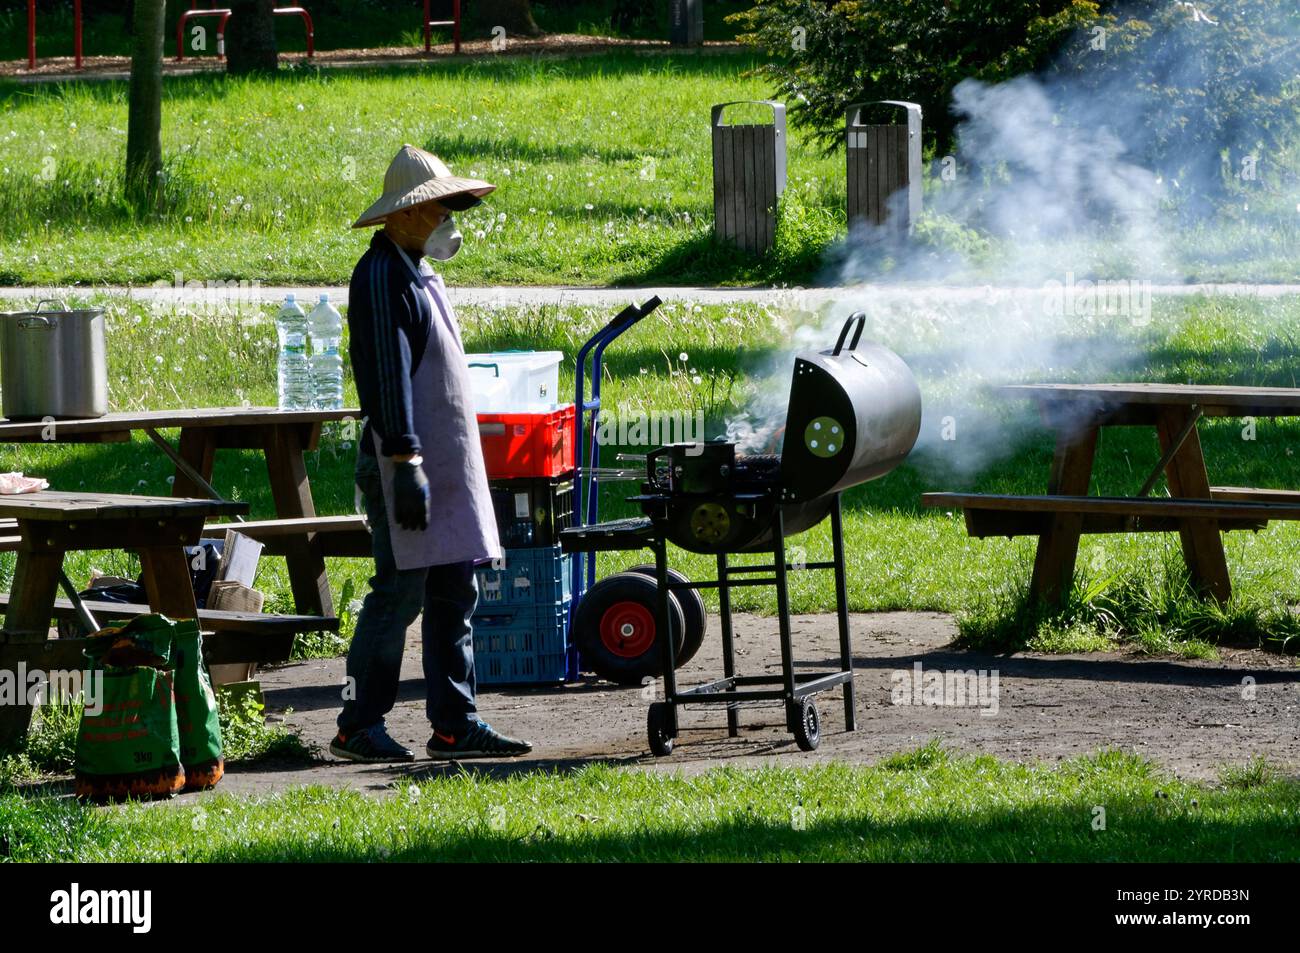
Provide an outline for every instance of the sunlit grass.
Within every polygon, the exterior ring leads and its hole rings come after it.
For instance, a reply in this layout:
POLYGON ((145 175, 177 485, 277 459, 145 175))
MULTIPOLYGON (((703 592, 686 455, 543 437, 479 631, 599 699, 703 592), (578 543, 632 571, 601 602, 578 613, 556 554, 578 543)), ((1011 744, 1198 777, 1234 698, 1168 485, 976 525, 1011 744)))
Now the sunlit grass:
MULTIPOLYGON (((765 98, 771 92, 750 71, 759 61, 749 52, 703 54, 619 53, 569 59, 510 57, 470 61, 433 61, 412 69, 291 71, 272 79, 229 79, 221 75, 169 78, 165 87, 163 136, 166 167, 161 211, 142 215, 123 201, 120 185, 126 126, 125 83, 0 84, 0 284, 143 283, 199 278, 285 283, 344 284, 368 237, 349 225, 378 195, 386 166, 403 142, 440 154, 456 172, 485 178, 500 186, 485 206, 460 217, 468 249, 444 268, 448 282, 463 284, 728 284, 837 282, 846 250, 859 260, 855 275, 898 276, 921 264, 928 279, 961 282, 1042 280, 1010 264, 1031 252, 1058 279, 1071 272, 1129 278, 1299 280, 1300 264, 1293 254, 1300 223, 1285 192, 1258 198, 1248 219, 1212 222, 1183 234, 1170 225, 1168 274, 1134 274, 1123 243, 1103 233, 1013 243, 927 218, 903 251, 846 245, 844 154, 825 155, 792 126, 788 140, 788 178, 774 252, 760 260, 714 242, 710 109, 715 103, 765 98)), ((946 188, 927 172, 926 189, 946 188)))
POLYGON ((59 801, 0 795, 0 839, 13 860, 146 861, 669 861, 799 860, 804 861, 1279 861, 1300 859, 1293 818, 1300 807, 1300 785, 1256 766, 1227 773, 1223 786, 1172 779, 1136 756, 1112 751, 1047 767, 950 754, 933 744, 870 767, 841 764, 799 768, 717 769, 693 776, 595 766, 568 773, 518 774, 502 780, 471 772, 400 784, 385 798, 319 787, 296 788, 253 799, 214 794, 167 811, 140 806, 100 812, 59 801))

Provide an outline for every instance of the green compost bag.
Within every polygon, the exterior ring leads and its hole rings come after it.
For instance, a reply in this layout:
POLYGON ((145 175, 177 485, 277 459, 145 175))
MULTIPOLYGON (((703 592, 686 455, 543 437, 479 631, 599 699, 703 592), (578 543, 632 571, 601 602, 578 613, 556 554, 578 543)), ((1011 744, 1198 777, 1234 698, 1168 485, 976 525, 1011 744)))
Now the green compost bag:
POLYGON ((120 667, 146 666, 161 670, 170 669, 173 651, 175 623, 162 614, 147 614, 133 618, 124 624, 106 627, 88 637, 84 654, 93 661, 103 666, 120 667))
POLYGON ((217 704, 210 677, 202 657, 202 637, 196 620, 189 619, 173 623, 173 656, 175 663, 175 689, 181 760, 185 771, 185 791, 212 788, 224 775, 224 762, 217 704))
POLYGON ((181 791, 186 777, 181 763, 178 725, 171 673, 154 667, 144 665, 124 667, 102 666, 96 674, 100 680, 99 705, 88 705, 83 713, 76 741, 75 795, 96 800, 169 796, 181 791))

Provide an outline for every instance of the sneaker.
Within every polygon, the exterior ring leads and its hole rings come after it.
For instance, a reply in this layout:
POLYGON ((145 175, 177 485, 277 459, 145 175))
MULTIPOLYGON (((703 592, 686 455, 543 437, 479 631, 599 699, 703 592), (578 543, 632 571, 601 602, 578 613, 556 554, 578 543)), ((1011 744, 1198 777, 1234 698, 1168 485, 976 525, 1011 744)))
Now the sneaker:
POLYGON ((531 743, 502 735, 485 722, 479 721, 454 735, 435 730, 426 747, 429 757, 438 760, 453 760, 477 758, 514 757, 530 753, 533 747, 531 743))
POLYGON ((414 753, 398 743, 389 736, 384 726, 380 724, 367 729, 358 730, 345 735, 342 731, 334 737, 328 750, 336 757, 357 762, 372 763, 409 762, 414 761, 414 753))

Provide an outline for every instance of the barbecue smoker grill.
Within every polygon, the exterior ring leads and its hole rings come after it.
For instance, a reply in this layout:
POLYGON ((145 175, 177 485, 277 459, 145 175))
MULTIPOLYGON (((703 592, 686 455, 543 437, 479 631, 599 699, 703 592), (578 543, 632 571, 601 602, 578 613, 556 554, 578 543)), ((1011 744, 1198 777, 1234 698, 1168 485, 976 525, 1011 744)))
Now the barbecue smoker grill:
POLYGON ((652 642, 660 655, 652 673, 663 676, 665 697, 648 708, 648 733, 651 750, 658 756, 670 755, 678 730, 679 705, 725 704, 729 735, 738 735, 740 706, 783 703, 788 727, 801 749, 811 752, 820 742, 820 720, 812 696, 843 684, 846 730, 855 730, 854 705, 840 498, 841 491, 891 472, 907 455, 916 441, 920 424, 920 392, 909 369, 897 355, 882 346, 860 342, 866 316, 856 312, 846 322, 833 349, 798 353, 794 364, 782 453, 745 455, 729 442, 666 445, 648 454, 642 493, 629 499, 639 504, 645 516, 570 528, 560 534, 566 552, 593 552, 650 548, 655 564, 602 579, 584 597, 574 621, 574 636, 585 659, 593 648, 638 659, 652 642), (834 571, 841 663, 835 672, 795 673, 789 618, 788 572, 802 569, 834 571), (730 589, 761 584, 776 587, 782 668, 780 676, 735 674, 730 589), (703 607, 697 589, 718 588, 723 650, 724 677, 689 689, 678 689, 674 669, 697 649, 704 632, 703 607), (829 562, 787 563, 786 538, 813 527, 830 516, 834 557, 829 562), (668 543, 717 558, 717 580, 691 581, 668 566, 668 543), (771 552, 771 565, 728 565, 728 554, 771 552), (673 638, 656 637, 671 630, 673 638))

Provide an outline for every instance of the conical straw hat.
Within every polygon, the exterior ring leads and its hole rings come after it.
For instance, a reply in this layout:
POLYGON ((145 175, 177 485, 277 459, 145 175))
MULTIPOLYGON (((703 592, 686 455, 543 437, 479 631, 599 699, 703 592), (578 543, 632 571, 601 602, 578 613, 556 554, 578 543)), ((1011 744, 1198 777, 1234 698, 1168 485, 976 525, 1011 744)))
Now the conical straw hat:
MULTIPOLYGON (((479 198, 492 192, 496 187, 485 181, 453 175, 446 165, 438 158, 425 150, 405 144, 390 164, 385 174, 383 195, 360 216, 352 227, 358 228, 381 223, 390 214, 434 200, 443 200, 458 196, 479 198)), ((455 202, 453 210, 468 207, 472 202, 455 202)))

